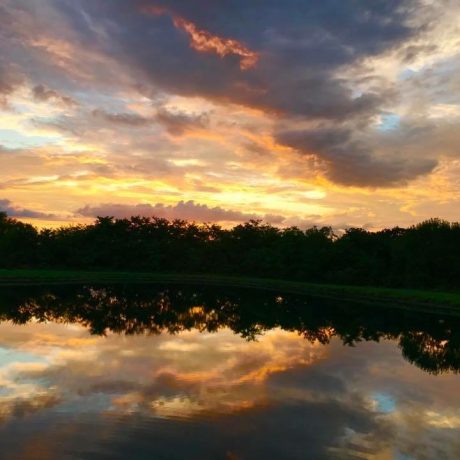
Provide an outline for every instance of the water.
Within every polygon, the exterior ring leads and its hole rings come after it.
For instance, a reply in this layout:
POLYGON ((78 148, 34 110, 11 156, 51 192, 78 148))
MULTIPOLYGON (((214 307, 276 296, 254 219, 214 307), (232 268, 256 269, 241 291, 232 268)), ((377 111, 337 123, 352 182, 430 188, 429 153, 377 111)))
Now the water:
POLYGON ((0 458, 7 460, 192 459, 240 460, 269 459, 460 459, 460 319, 366 306, 339 303, 272 292, 229 289, 140 285, 136 286, 1 288, 0 296, 0 458))

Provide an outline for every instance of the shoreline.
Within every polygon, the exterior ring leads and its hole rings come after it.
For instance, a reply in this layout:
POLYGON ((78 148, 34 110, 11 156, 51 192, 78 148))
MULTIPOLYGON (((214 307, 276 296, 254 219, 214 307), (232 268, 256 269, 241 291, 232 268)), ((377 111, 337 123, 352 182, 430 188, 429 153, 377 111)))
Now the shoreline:
POLYGON ((102 271, 56 270, 37 269, 33 270, 25 269, 0 269, 0 287, 19 286, 96 283, 126 284, 147 283, 190 284, 281 291, 291 294, 308 295, 336 300, 350 301, 367 304, 375 304, 385 307, 409 309, 433 313, 442 313, 460 315, 460 292, 448 292, 364 286, 357 286, 313 283, 265 278, 229 276, 222 275, 166 273, 102 271))

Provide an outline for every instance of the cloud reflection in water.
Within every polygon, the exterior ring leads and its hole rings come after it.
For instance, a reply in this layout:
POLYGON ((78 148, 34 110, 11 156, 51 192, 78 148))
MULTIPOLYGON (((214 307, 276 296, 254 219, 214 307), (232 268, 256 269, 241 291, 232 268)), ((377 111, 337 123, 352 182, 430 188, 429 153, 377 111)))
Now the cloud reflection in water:
MULTIPOLYGON (((32 460, 50 458, 90 459, 147 458, 285 459, 316 458, 459 458, 460 408, 458 402, 459 375, 447 369, 440 375, 426 372, 404 360, 399 349, 397 336, 382 336, 380 344, 372 341, 355 342, 355 347, 342 346, 346 334, 329 329, 328 345, 322 345, 318 339, 306 340, 305 330, 286 326, 289 319, 278 317, 278 324, 268 328, 267 318, 260 317, 259 325, 249 321, 244 294, 238 293, 240 301, 232 319, 210 331, 196 317, 212 319, 220 310, 199 292, 193 299, 204 301, 200 308, 193 302, 184 310, 163 303, 163 314, 168 311, 170 328, 175 321, 179 331, 175 334, 118 334, 106 328, 104 336, 91 335, 85 322, 81 299, 82 291, 75 288, 69 295, 80 308, 80 320, 71 324, 63 293, 46 291, 46 299, 56 301, 67 315, 42 323, 33 318, 24 325, 15 325, 8 321, 0 325, 0 346, 8 360, 2 360, 0 370, 0 439, 7 459, 32 460), (244 331, 255 329, 261 333, 247 339, 236 334, 236 320, 244 331)), ((106 307, 105 315, 124 317, 132 327, 129 304, 144 302, 140 287, 134 300, 115 289, 110 296, 119 300, 106 307)), ((22 314, 33 307, 34 313, 52 316, 52 305, 43 303, 43 293, 34 292, 23 304, 22 314)), ((248 304, 271 309, 270 298, 279 306, 275 295, 260 293, 259 305, 253 297, 248 304)), ((363 317, 361 324, 361 338, 371 330, 363 317)), ((280 306, 290 312, 291 326, 295 323, 292 304, 280 306)), ((229 299, 218 293, 219 300, 235 304, 235 297, 229 299)), ((178 291, 169 291, 170 301, 178 291)), ((431 338, 440 332, 432 329, 431 338)), ((99 311, 97 302, 92 308, 99 311)))

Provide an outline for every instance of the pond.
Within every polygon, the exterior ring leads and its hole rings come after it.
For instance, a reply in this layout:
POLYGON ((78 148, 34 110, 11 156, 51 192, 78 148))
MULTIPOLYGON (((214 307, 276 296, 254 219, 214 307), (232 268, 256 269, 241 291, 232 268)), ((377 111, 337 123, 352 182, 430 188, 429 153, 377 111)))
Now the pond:
POLYGON ((152 285, 86 286, 1 287, 0 291, 0 457, 5 460, 195 459, 228 460, 278 459, 459 459, 460 447, 460 318, 340 302, 266 291, 208 287, 152 285))

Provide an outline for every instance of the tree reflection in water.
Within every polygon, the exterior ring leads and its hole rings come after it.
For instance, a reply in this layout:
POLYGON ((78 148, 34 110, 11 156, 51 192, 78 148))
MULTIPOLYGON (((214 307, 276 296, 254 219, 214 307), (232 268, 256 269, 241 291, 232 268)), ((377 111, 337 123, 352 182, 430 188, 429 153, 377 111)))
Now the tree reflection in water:
POLYGON ((334 337, 340 338, 345 345, 353 346, 356 342, 389 339, 398 341, 403 356, 411 363, 431 374, 460 371, 460 318, 439 316, 404 310, 326 301, 322 299, 278 294, 258 290, 202 288, 142 285, 87 286, 69 286, 2 288, 0 292, 0 321, 11 321, 16 324, 25 324, 31 321, 69 323, 77 323, 89 329, 92 334, 103 335, 109 332, 128 335, 143 334, 177 333, 194 329, 204 332, 215 332, 222 328, 228 328, 248 340, 254 340, 265 331, 276 328, 297 332, 308 341, 326 344, 334 337))

